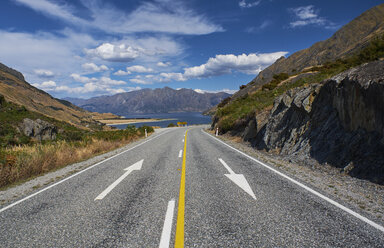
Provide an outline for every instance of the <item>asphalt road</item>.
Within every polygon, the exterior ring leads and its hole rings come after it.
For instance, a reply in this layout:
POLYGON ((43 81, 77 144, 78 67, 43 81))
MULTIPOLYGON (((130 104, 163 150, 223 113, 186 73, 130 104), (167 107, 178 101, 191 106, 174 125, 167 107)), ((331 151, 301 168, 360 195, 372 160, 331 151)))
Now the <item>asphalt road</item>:
POLYGON ((384 247, 384 228, 337 203, 338 199, 331 199, 264 165, 231 148, 202 131, 201 126, 192 128, 174 128, 149 137, 139 145, 49 187, 0 210, 0 247, 266 247, 384 247))

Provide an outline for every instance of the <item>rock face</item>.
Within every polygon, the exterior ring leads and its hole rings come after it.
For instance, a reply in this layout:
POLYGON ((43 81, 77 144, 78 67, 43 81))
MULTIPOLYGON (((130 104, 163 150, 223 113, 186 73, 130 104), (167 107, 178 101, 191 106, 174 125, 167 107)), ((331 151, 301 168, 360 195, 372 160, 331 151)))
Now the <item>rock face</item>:
MULTIPOLYGON (((259 149, 273 150, 294 160, 306 161, 315 160, 320 163, 326 163, 340 168, 345 172, 356 177, 370 180, 376 183, 384 184, 384 61, 379 61, 360 66, 340 74, 320 84, 315 84, 301 88, 294 89, 276 99, 267 123, 259 129, 256 135, 251 141, 259 149)), ((249 126, 253 125, 250 121, 249 126)))
POLYGON ((20 131, 26 135, 26 136, 39 140, 39 141, 44 140, 52 140, 56 139, 57 131, 57 127, 45 121, 39 119, 35 120, 35 121, 28 118, 25 118, 19 127, 20 131))

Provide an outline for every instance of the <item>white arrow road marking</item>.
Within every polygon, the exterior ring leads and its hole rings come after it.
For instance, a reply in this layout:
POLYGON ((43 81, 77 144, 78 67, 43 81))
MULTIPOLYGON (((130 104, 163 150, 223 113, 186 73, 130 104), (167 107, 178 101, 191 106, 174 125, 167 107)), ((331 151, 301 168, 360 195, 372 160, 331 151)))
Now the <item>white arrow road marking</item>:
POLYGON ((141 169, 144 159, 141 160, 123 170, 127 171, 119 178, 107 188, 93 200, 97 201, 95 200, 101 200, 111 191, 134 170, 141 170, 141 169))
POLYGON ((228 170, 229 174, 225 174, 226 178, 227 177, 242 189, 247 193, 254 199, 256 200, 256 197, 246 179, 243 174, 237 174, 226 164, 227 163, 220 158, 219 159, 219 160, 227 170, 228 170))
POLYGON ((168 248, 169 246, 171 235, 172 227, 172 223, 174 214, 175 204, 175 199, 171 199, 173 200, 169 201, 167 209, 161 237, 160 242, 159 248, 168 248))
POLYGON ((180 150, 179 153, 178 157, 181 158, 182 156, 183 150, 180 150))

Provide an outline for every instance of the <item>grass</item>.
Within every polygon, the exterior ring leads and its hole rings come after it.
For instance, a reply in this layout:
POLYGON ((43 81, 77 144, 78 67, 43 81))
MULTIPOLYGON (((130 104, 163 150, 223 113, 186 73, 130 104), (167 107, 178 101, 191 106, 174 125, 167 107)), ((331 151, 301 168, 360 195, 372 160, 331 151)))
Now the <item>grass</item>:
POLYGON ((58 169, 70 164, 85 160, 96 155, 107 152, 127 144, 145 135, 145 129, 149 133, 154 131, 152 127, 145 126, 138 128, 129 125, 126 129, 106 131, 96 130, 88 131, 79 129, 69 124, 42 115, 28 110, 24 107, 11 103, 6 102, 2 96, 0 96, 0 189, 3 189, 11 185, 15 185, 50 171, 58 169), (29 118, 34 120, 39 118, 55 125, 60 129, 56 140, 39 142, 28 137, 22 134, 17 130, 17 125, 25 118, 29 118))
POLYGON ((230 102, 227 98, 219 104, 215 116, 219 118, 217 125, 221 133, 225 133, 234 129, 236 123, 246 119, 273 105, 275 98, 294 88, 300 87, 320 82, 353 67, 384 57, 384 35, 381 37, 376 37, 364 48, 359 52, 345 59, 339 59, 335 61, 325 63, 321 66, 311 68, 310 71, 317 72, 299 80, 280 84, 283 81, 292 76, 300 74, 296 72, 290 75, 287 73, 281 73, 273 76, 273 79, 259 90, 230 102))

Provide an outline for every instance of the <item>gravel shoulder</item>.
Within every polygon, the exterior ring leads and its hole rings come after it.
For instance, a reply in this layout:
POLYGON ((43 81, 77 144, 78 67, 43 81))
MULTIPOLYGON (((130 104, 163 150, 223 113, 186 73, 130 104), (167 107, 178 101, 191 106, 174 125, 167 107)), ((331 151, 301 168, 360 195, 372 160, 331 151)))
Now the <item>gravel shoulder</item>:
POLYGON ((140 139, 120 148, 94 157, 85 161, 80 162, 67 166, 55 171, 47 173, 44 175, 37 177, 19 185, 0 191, 0 206, 6 205, 18 199, 28 195, 44 187, 59 181, 67 177, 84 169, 108 158, 124 151, 141 143, 150 138, 154 138, 170 128, 161 128, 159 129, 155 129, 155 132, 146 139, 140 139))
MULTIPOLYGON (((311 163, 310 165, 302 163, 293 163, 281 156, 257 150, 251 147, 250 143, 242 141, 241 137, 235 137, 228 135, 217 136, 228 144, 247 154, 256 158, 297 179, 311 187, 320 191, 326 194, 330 197, 361 213, 377 223, 383 225, 384 223, 384 186, 372 183, 368 181, 355 178, 342 173, 339 169, 326 164, 311 163)), ((208 132, 213 135, 213 130, 208 132)))

